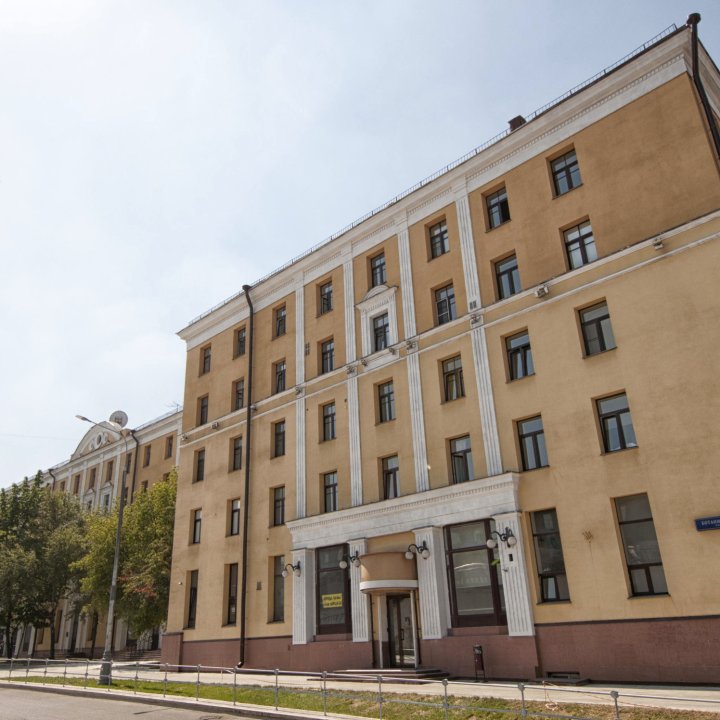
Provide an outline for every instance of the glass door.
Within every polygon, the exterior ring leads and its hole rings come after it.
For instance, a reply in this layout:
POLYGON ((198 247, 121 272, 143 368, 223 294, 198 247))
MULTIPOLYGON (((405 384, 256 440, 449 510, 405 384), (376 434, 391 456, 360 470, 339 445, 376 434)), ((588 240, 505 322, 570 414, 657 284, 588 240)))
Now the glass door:
POLYGON ((411 600, 410 595, 387 596, 388 626, 389 658, 391 667, 415 667, 414 635, 411 600))

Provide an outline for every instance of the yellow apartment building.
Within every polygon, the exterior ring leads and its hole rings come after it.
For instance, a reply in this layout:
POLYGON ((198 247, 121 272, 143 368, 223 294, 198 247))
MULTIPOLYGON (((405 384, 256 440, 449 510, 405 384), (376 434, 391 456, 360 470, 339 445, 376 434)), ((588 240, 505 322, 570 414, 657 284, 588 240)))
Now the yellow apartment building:
POLYGON ((528 118, 514 118, 507 132, 195 320, 179 333, 188 348, 169 617, 161 652, 168 663, 310 670, 437 667, 459 677, 474 675, 474 648, 480 645, 490 678, 580 676, 600 680, 719 682, 720 666, 720 498, 718 490, 720 387, 715 359, 720 342, 720 210, 719 143, 720 73, 689 27, 672 30, 528 118))
MULTIPOLYGON (((125 442, 109 422, 102 422, 89 428, 68 460, 58 464, 43 473, 44 483, 54 491, 74 495, 86 510, 110 511, 119 495, 124 470, 126 466, 127 502, 132 502, 137 493, 143 492, 170 473, 178 463, 179 449, 178 438, 181 427, 182 409, 165 414, 132 430, 125 442)), ((93 618, 73 612, 72 604, 68 599, 58 611, 55 621, 56 651, 59 657, 70 656, 100 657, 103 651, 106 628, 105 618, 100 618, 95 633, 95 642, 93 651, 93 618)), ((45 657, 50 651, 50 633, 48 629, 26 626, 17 634, 15 656, 45 657)), ((123 618, 117 618, 114 628, 113 650, 120 652, 138 646, 148 649, 159 648, 160 629, 144 638, 133 638, 123 618)))

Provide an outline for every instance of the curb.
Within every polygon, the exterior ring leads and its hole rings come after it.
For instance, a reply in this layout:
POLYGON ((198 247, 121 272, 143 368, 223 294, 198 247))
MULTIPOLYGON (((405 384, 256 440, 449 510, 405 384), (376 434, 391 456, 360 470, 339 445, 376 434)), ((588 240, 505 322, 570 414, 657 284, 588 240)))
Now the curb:
POLYGON ((321 718, 333 718, 337 720, 359 720, 358 716, 349 716, 329 713, 327 714, 310 712, 305 710, 285 709, 243 704, 228 704, 223 701, 195 700, 183 697, 162 697, 149 693, 129 693, 125 691, 107 691, 92 689, 51 686, 32 683, 12 682, 0 682, 0 693, 3 688, 8 688, 73 696, 79 696, 97 699, 111 699, 159 706, 217 712, 262 720, 295 720, 300 717, 314 720, 321 718))

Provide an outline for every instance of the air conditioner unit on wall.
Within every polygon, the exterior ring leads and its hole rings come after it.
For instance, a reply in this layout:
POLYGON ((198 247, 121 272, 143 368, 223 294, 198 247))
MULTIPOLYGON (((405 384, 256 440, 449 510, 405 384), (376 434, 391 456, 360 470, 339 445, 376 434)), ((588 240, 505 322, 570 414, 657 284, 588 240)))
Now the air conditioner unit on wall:
POLYGON ((214 421, 211 425, 212 430, 213 429, 217 429, 220 427, 220 423, 218 421, 214 421))
POLYGON ((535 293, 536 297, 541 298, 546 297, 549 293, 549 289, 547 285, 543 284, 536 288, 535 293))

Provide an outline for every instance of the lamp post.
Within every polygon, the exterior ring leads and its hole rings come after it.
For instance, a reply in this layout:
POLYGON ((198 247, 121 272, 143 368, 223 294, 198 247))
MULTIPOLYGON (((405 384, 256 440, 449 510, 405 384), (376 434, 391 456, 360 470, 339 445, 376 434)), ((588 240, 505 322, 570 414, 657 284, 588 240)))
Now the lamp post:
MULTIPOLYGON (((114 556, 107 617, 105 643, 101 664, 99 681, 99 685, 111 685, 112 657, 112 644, 114 625, 114 610, 117 592, 117 581, 119 565, 121 534, 126 491, 127 467, 127 460, 123 464, 117 525, 114 552, 114 556)), ((103 425, 93 421, 82 415, 76 415, 76 418, 97 427, 108 429, 118 434, 124 441, 126 459, 128 451, 127 437, 131 432, 123 427, 127 424, 127 415, 121 411, 116 411, 111 416, 107 424, 103 425)))

